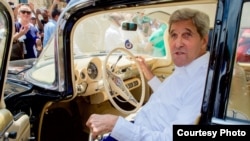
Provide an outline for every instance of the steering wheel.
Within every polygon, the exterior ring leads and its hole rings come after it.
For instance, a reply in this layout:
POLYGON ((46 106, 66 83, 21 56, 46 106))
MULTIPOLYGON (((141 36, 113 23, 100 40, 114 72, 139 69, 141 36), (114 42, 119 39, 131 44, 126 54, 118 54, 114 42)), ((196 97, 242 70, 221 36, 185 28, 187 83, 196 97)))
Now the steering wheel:
POLYGON ((91 134, 90 132, 88 141, 99 141, 103 140, 103 136, 99 136, 97 139, 93 139, 92 136, 92 132, 91 134))
MULTIPOLYGON (((100 135, 95 139, 92 138, 92 132, 91 134, 90 132, 88 141, 101 141, 105 140, 106 137, 109 136, 109 133, 106 133, 102 135, 100 135)), ((107 139, 106 138, 106 140, 107 140, 107 139)), ((108 140, 109 140, 109 139, 108 138, 108 140)))
POLYGON ((135 57, 131 52, 124 48, 116 48, 112 50, 111 50, 105 59, 104 63, 103 64, 103 70, 102 68, 103 73, 103 77, 104 87, 110 101, 116 109, 123 113, 128 114, 130 114, 136 112, 142 105, 144 101, 145 97, 145 79, 141 68, 140 67, 138 62, 137 62, 135 57), (116 72, 115 68, 117 64, 123 56, 131 62, 131 64, 135 66, 136 68, 132 69, 134 70, 134 69, 138 70, 139 76, 139 81, 141 85, 141 94, 138 101, 131 93, 124 82, 123 75, 119 75, 120 71, 116 72), (116 102, 126 102, 133 106, 132 110, 125 109, 116 102), (118 56, 117 60, 116 61, 112 66, 108 65, 108 64, 112 55, 112 60, 114 56, 118 56), (116 54, 119 53, 119 55, 116 54))

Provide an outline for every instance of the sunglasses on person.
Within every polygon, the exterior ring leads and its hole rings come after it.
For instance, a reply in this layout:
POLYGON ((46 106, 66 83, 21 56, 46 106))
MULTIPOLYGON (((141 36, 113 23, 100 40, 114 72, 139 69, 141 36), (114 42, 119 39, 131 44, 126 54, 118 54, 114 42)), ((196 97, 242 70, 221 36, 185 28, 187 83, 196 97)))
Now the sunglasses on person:
POLYGON ((25 14, 25 13, 29 15, 31 14, 31 11, 20 10, 22 11, 19 11, 23 14, 25 14))

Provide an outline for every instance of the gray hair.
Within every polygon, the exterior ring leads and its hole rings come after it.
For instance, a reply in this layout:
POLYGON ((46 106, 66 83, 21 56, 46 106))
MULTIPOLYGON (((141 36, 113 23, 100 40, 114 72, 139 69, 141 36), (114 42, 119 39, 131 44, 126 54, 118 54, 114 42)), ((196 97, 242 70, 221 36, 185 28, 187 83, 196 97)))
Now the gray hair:
POLYGON ((193 22, 193 23, 197 29, 197 31, 201 37, 206 37, 204 36, 208 35, 209 29, 209 22, 210 24, 209 16, 206 14, 200 11, 188 8, 185 8, 177 10, 170 16, 169 23, 169 32, 172 24, 176 22, 186 20, 190 20, 190 18, 193 22))

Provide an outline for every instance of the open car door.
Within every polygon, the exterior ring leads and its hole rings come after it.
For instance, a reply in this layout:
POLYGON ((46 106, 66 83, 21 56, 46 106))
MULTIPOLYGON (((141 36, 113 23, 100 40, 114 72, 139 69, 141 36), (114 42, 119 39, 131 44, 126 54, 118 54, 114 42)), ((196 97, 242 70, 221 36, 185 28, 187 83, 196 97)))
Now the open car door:
POLYGON ((6 71, 8 67, 9 57, 11 50, 12 43, 12 39, 14 32, 14 20, 12 10, 7 2, 3 0, 1 0, 0 3, 0 87, 0 120, 0 141, 10 140, 10 141, 14 140, 19 141, 26 141, 32 139, 30 136, 30 127, 29 116, 22 113, 17 113, 19 114, 14 115, 7 109, 6 108, 4 98, 4 91, 6 76, 6 71))

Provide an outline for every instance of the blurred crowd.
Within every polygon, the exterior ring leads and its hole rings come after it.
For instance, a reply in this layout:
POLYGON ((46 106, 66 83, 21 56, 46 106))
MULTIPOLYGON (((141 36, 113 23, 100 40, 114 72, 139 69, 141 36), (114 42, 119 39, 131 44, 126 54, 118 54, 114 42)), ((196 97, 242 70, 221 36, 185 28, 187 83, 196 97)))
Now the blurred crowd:
MULTIPOLYGON (((59 6, 61 0, 53 0, 53 1, 50 7, 48 8, 42 7, 44 8, 39 8, 35 9, 34 4, 30 2, 28 3, 20 3, 15 5, 13 2, 8 2, 13 10, 15 23, 15 33, 13 37, 13 42, 22 42, 23 44, 23 57, 19 58, 11 58, 11 60, 34 58, 40 57, 39 56, 41 52, 46 46, 51 36, 54 32, 56 28, 57 21, 63 9, 59 6)), ((68 2, 70 1, 65 1, 68 2)))

